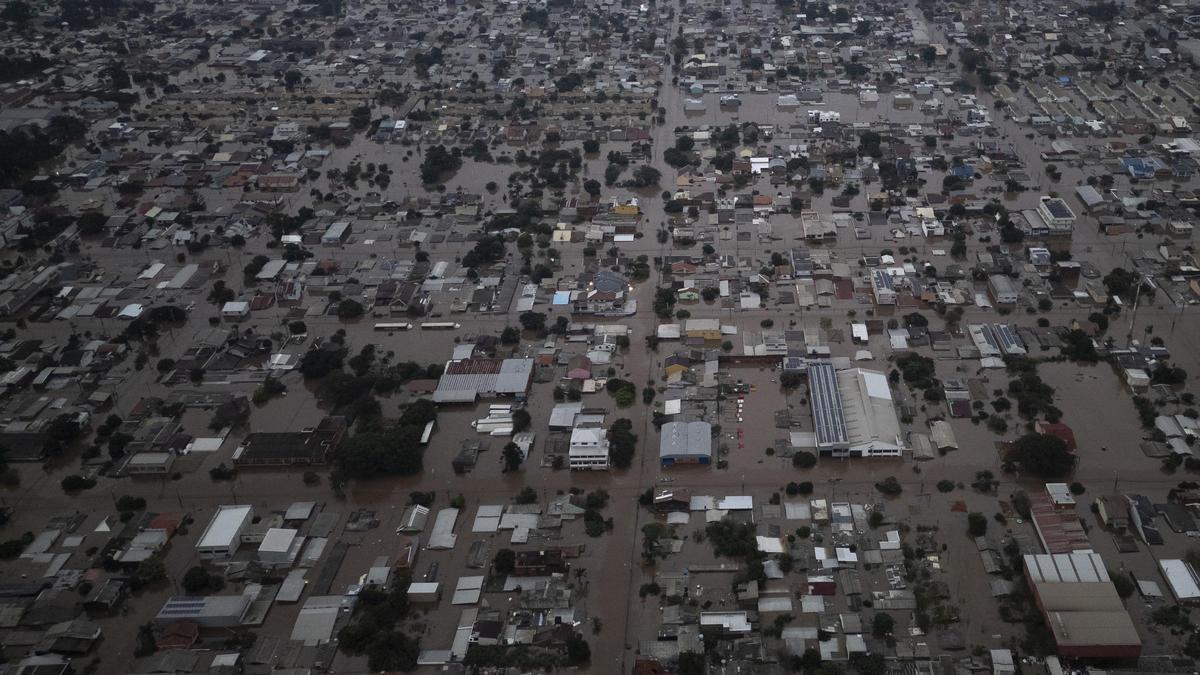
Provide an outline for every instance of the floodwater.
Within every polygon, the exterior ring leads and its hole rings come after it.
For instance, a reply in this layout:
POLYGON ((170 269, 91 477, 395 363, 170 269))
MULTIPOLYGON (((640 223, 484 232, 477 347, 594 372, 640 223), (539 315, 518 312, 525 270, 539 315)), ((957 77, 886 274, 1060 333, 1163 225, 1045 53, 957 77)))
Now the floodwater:
MULTIPOLYGON (((740 366, 732 372, 756 389, 747 396, 744 420, 734 428, 724 425, 722 443, 729 445, 728 468, 679 468, 663 473, 656 462, 658 436, 643 405, 619 412, 603 392, 584 399, 587 404, 633 420, 640 443, 633 468, 608 474, 576 474, 539 468, 553 385, 535 385, 529 406, 539 438, 527 465, 518 473, 502 474, 498 440, 469 475, 454 475, 450 463, 462 440, 477 437, 468 422, 482 415, 479 408, 443 410, 421 476, 352 482, 343 498, 334 496, 326 485, 304 487, 300 471, 244 471, 231 483, 212 484, 206 470, 230 458, 234 442, 209 457, 189 458, 191 468, 179 481, 101 480, 96 489, 65 500, 56 483, 77 469, 19 466, 23 484, 0 494, 16 510, 11 532, 40 529, 48 517, 72 511, 111 513, 113 498, 123 494, 145 496, 153 509, 190 511, 197 524, 173 542, 166 561, 176 577, 196 562, 191 547, 217 504, 250 502, 260 511, 285 508, 291 501, 315 499, 342 516, 361 508, 376 510, 382 525, 361 535, 339 571, 333 589, 355 582, 376 557, 393 552, 395 525, 411 490, 436 491, 438 508, 460 493, 467 499, 454 551, 422 551, 416 568, 421 573, 436 561, 444 584, 465 573, 466 554, 473 540, 488 540, 493 553, 505 539, 468 532, 477 505, 506 503, 524 486, 533 486, 545 500, 571 488, 608 490, 614 531, 595 541, 583 536, 581 522, 564 526, 564 542, 584 542, 588 549, 576 568, 588 570, 578 582, 581 610, 602 620, 601 633, 590 636, 594 674, 628 671, 638 640, 653 638, 659 616, 653 599, 639 600, 637 591, 654 573, 640 564, 640 529, 652 516, 636 506, 636 497, 649 486, 665 484, 703 494, 751 494, 761 500, 790 480, 813 480, 820 496, 867 501, 879 499, 873 483, 893 475, 905 485, 905 495, 886 504, 890 518, 945 528, 954 594, 963 599, 987 592, 986 579, 972 560, 973 548, 958 515, 948 513, 951 500, 964 499, 971 511, 995 512, 996 499, 967 490, 940 496, 931 487, 941 478, 969 484, 978 470, 991 469, 1001 481, 1002 497, 1017 488, 1037 489, 1036 480, 1000 474, 994 443, 1003 438, 968 420, 951 420, 961 450, 920 465, 920 474, 905 460, 825 461, 806 473, 763 451, 787 431, 774 428, 774 412, 799 401, 781 395, 773 368, 740 366)), ((1127 391, 1109 366, 1064 364, 1042 364, 1039 374, 1059 391, 1056 403, 1078 438, 1081 461, 1074 478, 1100 494, 1113 488, 1146 490, 1158 496, 1181 477, 1167 476, 1136 448, 1143 435, 1127 391)), ((383 197, 397 200, 425 193, 416 176, 423 146, 379 145, 360 136, 321 166, 322 178, 285 198, 288 212, 309 204, 308 187, 330 190, 325 172, 357 162, 387 163, 396 172, 383 197)), ((310 335, 324 335, 345 328, 352 353, 368 342, 422 363, 448 360, 453 348, 452 334, 374 333, 370 318, 349 324, 326 318, 308 320, 310 335)), ((618 355, 616 370, 638 385, 659 374, 670 344, 648 353, 642 341, 659 323, 650 310, 655 284, 646 281, 633 290, 643 312, 618 322, 630 327, 633 347, 618 355)), ((130 660, 136 627, 151 618, 171 589, 158 589, 129 602, 129 614, 105 623, 105 647, 99 673, 121 673, 130 660)), ((676 174, 660 158, 679 125, 726 125, 732 118, 710 93, 707 112, 685 116, 680 92, 666 83, 660 95, 668 123, 653 127, 655 165, 662 173, 665 190, 676 174)), ((257 431, 281 431, 309 426, 322 414, 296 373, 283 377, 290 393, 255 412, 250 427, 257 431)), ((1188 373, 1200 372, 1196 319, 1167 306, 1147 306, 1139 312, 1139 325, 1154 325, 1188 373)), ((733 312, 702 304, 688 308, 695 317, 718 317, 742 330, 756 330, 764 318, 800 320, 813 313, 844 329, 846 306, 814 311, 768 309, 733 312)), ((480 191, 489 180, 502 186, 495 195, 484 195, 487 209, 505 203, 508 174, 529 168, 508 164, 482 164, 466 159, 462 169, 446 181, 446 190, 480 191)), ((669 253, 652 234, 666 219, 657 190, 605 189, 605 197, 642 197, 644 238, 617 245, 628 255, 669 253)), ((898 112, 886 96, 874 107, 861 109, 853 96, 833 92, 819 108, 843 112, 843 121, 931 123, 918 109, 898 112)), ((139 372, 126 363, 114 372, 118 414, 128 411, 141 395, 164 395, 152 367, 139 372)), ((161 357, 177 357, 217 310, 204 302, 205 290, 183 293, 175 302, 198 304, 190 325, 158 340, 161 357)), ((1103 269, 1124 261, 1125 244, 1083 227, 1075 233, 1074 250, 1103 269)), ((101 250, 86 242, 83 253, 99 259, 113 274, 174 257, 176 250, 101 250)), ((1052 189, 1036 156, 1048 139, 1025 140, 1026 131, 1007 120, 997 120, 1001 140, 1014 144, 1035 184, 1052 189)), ((800 120, 809 106, 781 115, 772 94, 745 94, 736 119, 782 125, 800 120)), ((783 214, 772 218, 779 241, 736 241, 738 255, 764 257, 796 242, 799 220, 783 214)), ((424 648, 447 648, 459 615, 444 599, 441 608, 422 617, 424 648)), ((240 268, 265 246, 261 237, 241 250, 212 249, 191 259, 219 261, 232 269, 225 279, 240 289, 240 268)), ((355 239, 336 253, 344 268, 370 256, 409 256, 396 242, 364 243, 355 239)), ((877 227, 866 241, 842 240, 824 247, 845 260, 895 244, 877 227)), ((980 614, 964 626, 968 642, 984 643, 999 630, 993 604, 981 603, 980 614)), ((455 334, 496 332, 517 322, 516 312, 497 316, 453 317, 466 326, 455 334)), ((286 638, 299 607, 276 606, 261 634, 286 638)), ((612 142, 586 161, 583 177, 602 178, 607 150, 629 148, 612 142)), ((682 554, 661 565, 676 570, 684 560, 710 560, 708 546, 688 543, 682 554)), ((449 243, 426 246, 434 260, 452 260, 471 246, 449 243)), ((1073 305, 1042 314, 1058 324, 1086 316, 1091 310, 1073 305)), ((270 331, 282 324, 284 311, 274 308, 247 323, 270 331)), ((62 324, 32 324, 26 335, 62 341, 62 324)), ((201 189, 211 209, 232 209, 233 197, 217 189, 201 189)), ((1063 192, 1097 169, 1063 165, 1063 192)), ((582 244, 562 244, 567 274, 578 272, 582 244)), ((97 198, 111 208, 113 191, 62 195, 66 204, 97 198)), ((79 322, 73 328, 111 334, 122 328, 115 322, 79 322)), ((882 338, 873 335, 874 367, 888 370, 882 338)), ((964 377, 957 362, 937 361, 939 377, 964 377)), ((1010 207, 1032 207, 1040 193, 1033 189, 1010 202, 1010 207)), ((1148 554, 1128 559, 1132 569, 1153 573, 1148 554)), ((394 415, 405 398, 400 394, 383 400, 385 414, 394 415)), ((996 320, 995 314, 969 308, 963 321, 996 320)), ((916 430, 942 411, 931 407, 913 421, 916 430)), ((1005 388, 1006 375, 993 371, 986 389, 1005 388)), ((816 199, 813 208, 827 211, 835 189, 816 199)), ((849 357, 857 347, 838 343, 833 353, 849 357)), ((851 202, 856 211, 865 209, 867 189, 851 202)), ((1020 434, 1020 420, 1012 419, 1007 439, 1020 434)), ((774 193, 764 178, 748 188, 774 193)), ((507 606, 510 598, 486 597, 493 606, 507 606)), ((938 245, 915 242, 922 255, 938 245)), ((1095 537, 1101 547, 1112 546, 1107 537, 1095 537)), ((901 314, 880 309, 878 319, 901 314)), ((1032 323, 1032 318, 1014 315, 1009 320, 1032 323)), ((719 253, 732 244, 714 241, 719 253)))

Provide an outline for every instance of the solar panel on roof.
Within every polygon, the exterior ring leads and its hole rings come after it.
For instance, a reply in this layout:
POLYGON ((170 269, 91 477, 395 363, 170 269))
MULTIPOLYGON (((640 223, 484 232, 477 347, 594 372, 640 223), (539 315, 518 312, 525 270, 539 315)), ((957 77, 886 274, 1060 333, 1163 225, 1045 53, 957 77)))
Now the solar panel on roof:
POLYGON ((835 373, 831 364, 825 363, 811 364, 808 370, 810 396, 818 445, 829 446, 848 443, 848 433, 843 413, 843 406, 837 384, 835 373))

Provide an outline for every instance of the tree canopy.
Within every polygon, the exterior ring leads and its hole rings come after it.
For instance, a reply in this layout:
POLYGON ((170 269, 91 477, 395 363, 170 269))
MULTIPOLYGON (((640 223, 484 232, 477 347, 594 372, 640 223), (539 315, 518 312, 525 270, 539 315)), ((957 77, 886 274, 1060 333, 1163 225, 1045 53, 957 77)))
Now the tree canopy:
POLYGON ((1058 437, 1046 434, 1029 433, 1016 440, 1009 458, 1020 465, 1022 470, 1044 479, 1058 479, 1070 472, 1076 460, 1069 451, 1066 443, 1058 437))

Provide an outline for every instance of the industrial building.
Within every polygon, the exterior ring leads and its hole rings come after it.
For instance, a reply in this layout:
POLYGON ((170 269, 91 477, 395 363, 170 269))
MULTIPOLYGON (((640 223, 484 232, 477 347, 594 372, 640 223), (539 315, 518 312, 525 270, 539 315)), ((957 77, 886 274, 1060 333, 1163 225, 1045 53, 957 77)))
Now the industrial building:
POLYGON ((835 371, 830 362, 816 362, 808 366, 808 378, 817 446, 820 454, 837 457, 851 457, 899 456, 904 448, 898 419, 886 375, 881 372, 858 368, 835 371))
POLYGON ((1178 559, 1160 559, 1159 563, 1160 569, 1170 588, 1172 595, 1176 601, 1182 604, 1194 604, 1200 601, 1200 579, 1191 564, 1184 560, 1178 559))
POLYGON ((1053 494, 1048 492, 1035 492, 1030 497, 1031 520, 1043 549, 1052 554, 1066 554, 1078 552, 1092 552, 1092 546, 1080 520, 1073 501, 1069 505, 1055 500, 1053 494))
POLYGON ((327 416, 320 421, 316 427, 292 432, 250 433, 232 455, 235 467, 301 466, 325 464, 329 455, 337 449, 345 438, 347 433, 346 418, 339 416, 327 416))
POLYGON ((448 362, 433 394, 433 402, 441 404, 470 404, 481 398, 512 398, 523 399, 528 392, 532 378, 533 359, 497 359, 472 357, 448 362))
POLYGON ((257 550, 258 559, 262 564, 270 566, 286 566, 292 564, 296 560, 305 541, 305 537, 299 536, 296 529, 272 528, 265 533, 262 541, 257 550))
POLYGON ((1025 576, 1037 604, 1054 636, 1059 656, 1084 659, 1130 659, 1138 657, 1141 651, 1141 639, 1110 578, 1102 558, 1097 553, 1024 555, 1025 576))
POLYGON ((201 559, 208 560, 229 560, 238 549, 242 534, 250 524, 252 516, 252 508, 248 505, 221 505, 200 537, 195 548, 201 559))
POLYGON ((968 332, 975 347, 982 358, 1006 355, 1024 355, 1028 352, 1023 342, 1012 325, 996 323, 997 324, 972 324, 968 326, 968 332))
POLYGON ((155 618, 155 623, 163 626, 182 621, 191 621, 205 628, 230 628, 240 626, 251 608, 253 597, 248 595, 217 595, 213 596, 179 596, 169 598, 155 618))
POLYGON ((708 422, 698 421, 689 422, 672 422, 664 424, 661 429, 660 442, 660 461, 663 467, 681 464, 694 464, 709 465, 712 459, 712 437, 711 426, 708 422))
POLYGON ((1013 305, 1017 303, 1019 296, 1017 287, 1008 276, 1001 274, 993 274, 988 277, 988 290, 994 302, 1000 305, 1013 305))

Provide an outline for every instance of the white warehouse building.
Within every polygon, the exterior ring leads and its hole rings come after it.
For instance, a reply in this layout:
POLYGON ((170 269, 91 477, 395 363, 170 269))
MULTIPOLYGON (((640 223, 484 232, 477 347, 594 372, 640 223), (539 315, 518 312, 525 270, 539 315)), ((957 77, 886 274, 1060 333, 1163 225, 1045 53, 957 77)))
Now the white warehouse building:
POLYGON ((198 554, 203 560, 228 560, 236 553, 241 541, 241 535, 251 522, 252 508, 248 505, 221 505, 200 537, 195 547, 198 554))

